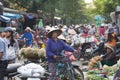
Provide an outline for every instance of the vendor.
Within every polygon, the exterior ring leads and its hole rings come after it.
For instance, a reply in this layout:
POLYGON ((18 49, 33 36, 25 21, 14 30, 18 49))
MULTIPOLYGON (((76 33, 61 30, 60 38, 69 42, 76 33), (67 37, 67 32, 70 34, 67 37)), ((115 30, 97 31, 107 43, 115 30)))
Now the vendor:
POLYGON ((117 63, 117 61, 114 50, 109 44, 105 44, 106 51, 106 55, 101 62, 103 64, 101 65, 106 65, 111 66, 117 63))
POLYGON ((105 44, 107 44, 110 45, 115 51, 116 43, 118 40, 117 35, 115 33, 113 28, 110 28, 108 31, 108 32, 106 36, 107 40, 105 44))

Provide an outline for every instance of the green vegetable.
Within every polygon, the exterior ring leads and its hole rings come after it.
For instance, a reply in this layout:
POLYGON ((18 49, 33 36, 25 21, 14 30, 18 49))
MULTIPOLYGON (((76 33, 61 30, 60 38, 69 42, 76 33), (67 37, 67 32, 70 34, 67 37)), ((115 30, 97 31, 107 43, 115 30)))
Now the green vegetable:
POLYGON ((118 60, 117 63, 118 67, 120 67, 120 60, 118 60))

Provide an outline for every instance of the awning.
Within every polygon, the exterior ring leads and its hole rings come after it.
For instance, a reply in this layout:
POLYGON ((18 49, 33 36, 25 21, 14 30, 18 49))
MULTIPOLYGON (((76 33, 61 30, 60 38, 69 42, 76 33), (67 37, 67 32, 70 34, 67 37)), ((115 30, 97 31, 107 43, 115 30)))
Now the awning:
POLYGON ((10 22, 11 19, 2 15, 0 15, 0 20, 4 22, 10 22))
POLYGON ((21 11, 12 9, 8 8, 5 8, 4 6, 4 10, 5 12, 16 13, 21 13, 19 12, 21 11))
POLYGON ((33 19, 34 17, 34 16, 30 14, 26 14, 29 19, 33 19))
POLYGON ((4 11, 3 16, 5 16, 12 19, 18 19, 23 18, 23 15, 10 13, 5 13, 4 11))

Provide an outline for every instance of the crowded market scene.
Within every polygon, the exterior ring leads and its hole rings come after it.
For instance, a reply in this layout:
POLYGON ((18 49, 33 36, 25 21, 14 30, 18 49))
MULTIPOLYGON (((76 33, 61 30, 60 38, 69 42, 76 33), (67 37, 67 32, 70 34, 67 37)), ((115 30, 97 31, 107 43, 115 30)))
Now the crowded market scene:
POLYGON ((0 0, 0 80, 120 80, 120 0, 63 0, 0 0))

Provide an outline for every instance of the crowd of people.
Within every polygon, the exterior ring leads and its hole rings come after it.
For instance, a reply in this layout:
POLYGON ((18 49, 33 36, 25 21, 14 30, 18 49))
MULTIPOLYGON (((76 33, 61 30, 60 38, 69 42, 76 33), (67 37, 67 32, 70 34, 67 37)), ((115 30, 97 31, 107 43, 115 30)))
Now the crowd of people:
MULTIPOLYGON (((77 52, 76 47, 76 45, 80 47, 81 47, 81 44, 85 42, 84 41, 81 37, 89 36, 93 36, 92 41, 96 44, 97 44, 102 41, 106 41, 105 45, 109 45, 110 49, 114 52, 116 49, 116 43, 118 40, 116 33, 116 29, 114 24, 110 24, 111 23, 107 24, 101 24, 101 26, 100 27, 96 27, 94 24, 88 25, 81 25, 83 24, 67 26, 65 25, 47 26, 45 26, 40 28, 36 27, 34 30, 29 27, 26 27, 24 31, 24 33, 20 34, 17 31, 16 33, 16 29, 12 27, 6 27, 5 30, 0 33, 0 80, 4 80, 4 73, 6 69, 8 64, 13 63, 15 63, 16 58, 19 58, 20 56, 20 52, 19 52, 22 47, 31 47, 46 48, 46 56, 49 63, 49 70, 53 75, 50 76, 50 80, 52 80, 54 79, 54 75, 56 71, 55 70, 55 64, 58 58, 62 55, 61 53, 63 50, 71 52, 77 52), (60 36, 64 36, 62 38, 58 37, 60 36), (62 40, 64 37, 65 42, 62 40)), ((108 52, 109 54, 109 51, 108 52)))

